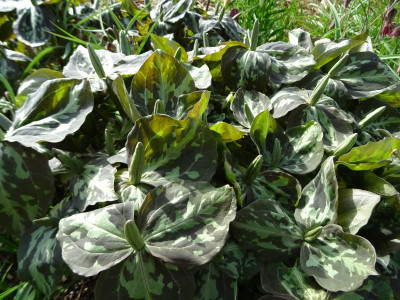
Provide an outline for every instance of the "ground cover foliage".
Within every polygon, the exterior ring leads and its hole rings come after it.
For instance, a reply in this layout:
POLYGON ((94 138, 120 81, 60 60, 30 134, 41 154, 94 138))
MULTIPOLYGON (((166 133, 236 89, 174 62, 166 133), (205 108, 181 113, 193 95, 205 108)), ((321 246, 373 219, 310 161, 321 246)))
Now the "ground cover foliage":
MULTIPOLYGON (((96 299, 362 299, 398 299, 400 292, 400 220, 400 82, 389 67, 366 46, 367 33, 340 40, 313 40, 309 33, 297 28, 289 33, 289 42, 269 42, 258 45, 258 20, 252 29, 243 29, 221 5, 208 13, 187 0, 166 0, 141 9, 129 1, 99 7, 82 4, 74 6, 74 22, 90 21, 93 28, 87 40, 70 34, 61 28, 67 62, 61 70, 39 68, 17 84, 26 56, 13 50, 2 48, 2 80, 8 92, 1 98, 0 131, 0 225, 2 250, 17 251, 17 272, 21 284, 1 294, 3 298, 19 289, 16 297, 54 298, 65 281, 87 276, 95 282, 94 295, 96 299), (95 43, 92 35, 105 36, 104 41, 95 43), (19 90, 14 96, 12 86, 16 84, 19 90)), ((3 11, 16 9, 17 16, 12 26, 16 38, 33 47, 51 40, 45 23, 29 27, 19 1, 1 2, 3 11)), ((29 13, 55 13, 57 2, 33 3, 29 13)), ((50 20, 37 18, 37 22, 50 20)))

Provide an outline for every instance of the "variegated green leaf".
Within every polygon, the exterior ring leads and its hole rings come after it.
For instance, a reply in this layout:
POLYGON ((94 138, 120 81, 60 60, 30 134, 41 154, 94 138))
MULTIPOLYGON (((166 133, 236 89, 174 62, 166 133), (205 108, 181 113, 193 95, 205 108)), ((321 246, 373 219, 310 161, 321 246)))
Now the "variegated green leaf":
POLYGON ((312 70, 316 63, 312 54, 311 54, 306 50, 304 48, 287 43, 281 42, 275 42, 271 43, 266 43, 258 47, 257 46, 257 51, 267 53, 271 58, 271 67, 270 82, 276 84, 286 84, 295 82, 300 80, 303 78, 312 70))
POLYGON ((211 262, 201 267, 195 274, 196 288, 194 295, 194 300, 210 300, 231 299, 235 299, 235 290, 237 290, 237 284, 236 280, 228 276, 218 268, 218 263, 211 262))
POLYGON ((286 115, 293 110, 298 107, 302 105, 306 105, 309 97, 310 92, 306 90, 302 90, 298 88, 294 87, 290 87, 288 88, 284 88, 274 95, 271 99, 271 105, 273 110, 273 114, 274 118, 280 118, 286 115))
POLYGON ((316 177, 303 189, 299 204, 295 212, 295 218, 297 222, 303 230, 308 230, 318 226, 323 226, 332 223, 336 221, 337 213, 336 213, 338 197, 338 185, 335 173, 335 169, 332 155, 326 159, 316 177))
POLYGON ((54 80, 46 81, 36 92, 29 95, 21 108, 17 110, 14 120, 10 129, 6 134, 6 140, 11 141, 18 141, 25 145, 30 146, 38 142, 44 141, 53 143, 62 141, 67 135, 78 130, 85 120, 86 116, 93 110, 93 97, 88 82, 72 79, 56 79, 54 80))
MULTIPOLYGON (((320 125, 314 121, 310 121, 304 125, 291 128, 285 132, 287 139, 287 144, 282 142, 282 157, 279 164, 280 168, 294 174, 303 174, 308 173, 316 169, 322 160, 323 154, 323 147, 322 138, 323 136, 320 125)), ((271 159, 273 159, 273 147, 271 152, 270 148, 271 159)))
POLYGON ((174 55, 178 49, 179 48, 181 48, 181 59, 180 61, 185 63, 188 62, 188 58, 186 50, 178 43, 173 40, 170 39, 165 37, 154 35, 156 34, 150 34, 154 50, 160 49, 171 56, 175 56, 174 55))
POLYGON ((240 88, 251 90, 256 90, 262 92, 266 91, 268 88, 269 79, 271 70, 271 59, 268 54, 258 51, 250 51, 245 48, 239 47, 233 47, 228 49, 222 58, 221 65, 221 73, 226 84, 233 90, 240 88))
POLYGON ((22 234, 31 224, 32 220, 43 215, 47 210, 51 202, 54 195, 54 191, 53 176, 46 157, 32 149, 24 147, 18 143, 4 142, 0 142, 0 232, 5 232, 17 235, 22 234))
POLYGON ((246 128, 250 128, 253 120, 258 114, 266 110, 270 110, 270 99, 265 95, 256 91, 251 91, 245 90, 240 88, 235 94, 230 107, 238 123, 246 128))
POLYGON ((240 210, 231 226, 232 234, 244 249, 252 250, 259 258, 265 261, 273 261, 278 258, 285 258, 297 252, 301 245, 302 239, 302 234, 301 230, 297 225, 294 220, 285 209, 281 207, 279 203, 273 200, 260 199, 254 202, 240 210))
POLYGON ((333 151, 347 138, 353 134, 352 117, 340 108, 338 104, 333 100, 325 96, 324 99, 319 101, 317 105, 313 106, 308 106, 294 110, 288 119, 288 127, 296 126, 315 120, 321 126, 323 133, 323 141, 325 149, 329 151, 333 151))
POLYGON ((278 171, 265 171, 258 174, 254 181, 250 184, 246 183, 244 179, 244 173, 235 168, 233 168, 238 182, 241 188, 243 198, 243 202, 247 205, 259 199, 273 199, 280 203, 285 208, 289 211, 294 211, 295 205, 300 198, 301 190, 301 186, 296 178, 287 173, 278 171))
POLYGON ((382 101, 383 101, 392 106, 397 108, 400 107, 400 82, 397 81, 389 88, 380 94, 376 95, 376 99, 377 98, 382 101))
POLYGON ((324 290, 318 287, 314 280, 302 271, 297 260, 296 263, 292 268, 288 267, 283 263, 273 263, 264 265, 261 272, 261 283, 263 290, 284 299, 309 300, 324 300, 328 298, 328 293, 324 290))
POLYGON ((368 98, 379 94, 390 88, 395 83, 399 81, 390 68, 383 62, 380 59, 377 55, 371 52, 361 52, 350 54, 346 64, 336 75, 333 79, 339 80, 343 82, 347 89, 349 98, 356 99, 367 97, 368 98))
POLYGON ((117 264, 126 259, 134 250, 126 239, 124 232, 125 223, 129 220, 133 220, 133 215, 134 211, 132 202, 111 205, 85 213, 77 214, 61 220, 59 224, 59 230, 57 234, 57 238, 61 246, 63 259, 74 273, 85 276, 92 276, 117 264))
POLYGON ((60 202, 50 211, 49 216, 35 221, 36 226, 30 228, 24 235, 20 241, 18 252, 18 276, 20 280, 29 281, 45 295, 50 296, 55 289, 63 274, 64 263, 61 254, 61 248, 56 238, 58 227, 58 223, 61 218, 74 214, 78 211, 68 197, 60 202))
POLYGON ((276 119, 284 116, 291 112, 287 122, 289 128, 295 126, 301 125, 314 120, 320 124, 324 134, 323 139, 324 145, 327 150, 332 151, 342 142, 353 133, 352 118, 349 114, 342 110, 338 104, 332 99, 324 95, 323 94, 315 105, 308 105, 313 91, 309 90, 302 90, 298 88, 284 88, 272 97, 271 101, 273 109, 273 115, 276 119))
POLYGON ((243 250, 237 242, 233 238, 229 238, 219 254, 215 257, 213 261, 217 266, 217 268, 233 279, 235 279, 241 282, 248 281, 261 271, 261 266, 260 262, 255 256, 252 252, 243 250))
POLYGON ((55 18, 52 11, 47 8, 40 6, 35 6, 28 3, 28 6, 17 10, 18 19, 13 23, 13 30, 18 39, 29 46, 36 47, 44 45, 52 36, 50 32, 54 32, 54 25, 51 23, 55 21, 55 18))
POLYGON ((209 181, 214 174, 216 167, 217 159, 216 142, 211 132, 208 128, 206 124, 199 120, 189 118, 179 121, 165 115, 153 115, 138 120, 128 136, 126 145, 128 162, 129 166, 137 143, 140 142, 145 146, 145 158, 144 169, 141 182, 156 186, 165 183, 173 181, 182 180, 209 181))
POLYGON ((132 81, 131 91, 131 95, 135 103, 138 107, 139 112, 144 116, 153 114, 155 102, 160 99, 166 112, 172 110, 174 102, 180 95, 190 93, 195 91, 195 85, 193 80, 189 73, 175 58, 160 50, 156 50, 143 64, 132 81))
POLYGON ((343 40, 337 43, 332 41, 328 39, 321 40, 316 42, 314 47, 311 52, 315 58, 317 63, 314 68, 318 69, 349 50, 365 42, 368 36, 368 33, 363 33, 350 39, 343 40))
POLYGON ((386 165, 390 163, 390 158, 395 151, 400 149, 400 139, 394 138, 386 138, 378 142, 370 142, 364 146, 355 147, 349 152, 339 157, 337 164, 342 164, 352 170, 359 171, 368 170, 372 170, 377 169, 386 165))
MULTIPOLYGON (((133 55, 125 56, 122 52, 115 53, 105 50, 95 50, 96 53, 105 72, 106 76, 114 80, 119 75, 124 76, 131 76, 136 74, 142 65, 152 52, 146 52, 140 55, 133 55)), ((100 79, 96 73, 89 56, 88 50, 82 46, 78 46, 69 60, 63 71, 64 76, 68 78, 86 79, 89 81, 92 92, 105 91, 107 87, 104 81, 100 79)))
POLYGON ((300 28, 296 28, 289 32, 288 36, 289 38, 289 42, 294 45, 296 45, 305 48, 306 50, 310 52, 314 47, 314 46, 311 39, 310 33, 307 32, 300 28))
POLYGON ((205 182, 184 182, 184 184, 178 183, 158 187, 149 193, 139 211, 139 216, 137 221, 138 227, 142 234, 148 251, 153 255, 169 263, 188 265, 201 265, 211 260, 222 248, 226 240, 229 228, 229 223, 234 219, 236 212, 236 199, 232 188, 227 185, 218 189, 205 182))
POLYGON ((313 276, 322 287, 330 291, 352 291, 360 287, 365 279, 370 275, 377 275, 375 268, 376 256, 374 247, 364 238, 343 232, 342 228, 338 225, 330 224, 325 227, 318 238, 310 243, 305 242, 302 247, 300 258, 302 268, 308 275, 313 276))
POLYGON ((49 297, 56 287, 63 274, 64 263, 62 259, 60 246, 56 238, 58 227, 35 226, 25 233, 25 234, 21 240, 18 252, 18 276, 20 280, 29 281, 42 292, 49 297))
POLYGON ((118 200, 118 196, 114 193, 114 175, 117 170, 107 162, 107 156, 99 156, 97 157, 89 157, 83 161, 85 162, 82 170, 71 178, 70 184, 70 188, 72 196, 72 200, 80 211, 84 211, 87 206, 95 204, 99 202, 106 202, 118 200))
POLYGON ((376 194, 366 191, 358 189, 340 189, 339 194, 338 218, 337 220, 338 224, 342 226, 343 230, 352 234, 356 234, 360 228, 367 224, 370 217, 374 208, 380 200, 380 196, 376 194))
POLYGON ((156 300, 171 299, 181 300, 192 299, 194 291, 194 280, 192 274, 177 267, 172 265, 166 264, 148 254, 142 250, 130 256, 124 261, 108 270, 102 272, 96 283, 95 292, 95 298, 99 300, 107 300, 111 299, 115 300, 136 299, 152 299, 156 300))
POLYGON ((382 101, 375 99, 370 99, 367 101, 362 101, 358 106, 356 111, 356 115, 360 121, 367 115, 372 112, 381 107, 385 107, 385 111, 377 118, 361 129, 366 131, 370 134, 379 138, 383 138, 386 136, 378 129, 384 129, 391 133, 400 132, 400 114, 399 110, 389 105, 382 101))
POLYGON ((150 15, 152 20, 157 20, 160 18, 161 10, 163 15, 162 20, 173 24, 177 22, 183 18, 190 7, 192 3, 190 0, 162 0, 157 2, 157 6, 153 9, 151 11, 150 15))

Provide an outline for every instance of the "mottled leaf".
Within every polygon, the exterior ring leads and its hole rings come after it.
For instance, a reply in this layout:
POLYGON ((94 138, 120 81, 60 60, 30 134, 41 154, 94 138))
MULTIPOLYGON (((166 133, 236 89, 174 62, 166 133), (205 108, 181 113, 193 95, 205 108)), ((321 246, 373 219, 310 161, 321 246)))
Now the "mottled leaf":
POLYGON ((288 212, 279 205, 279 203, 273 200, 262 199, 254 202, 240 210, 231 226, 232 234, 244 249, 252 250, 259 258, 265 261, 273 261, 278 258, 286 258, 295 253, 300 248, 302 240, 302 232, 288 212))
POLYGON ((84 160, 84 166, 80 172, 72 177, 70 183, 70 188, 72 196, 72 200, 80 211, 84 211, 87 206, 95 204, 99 202, 106 202, 118 200, 118 198, 114 191, 114 175, 117 170, 107 162, 107 156, 99 156, 97 157, 89 157, 84 160))
POLYGON ((274 42, 272 43, 266 43, 258 47, 257 46, 257 51, 267 53, 271 58, 271 67, 270 82, 276 84, 286 84, 295 82, 300 80, 303 78, 312 70, 316 63, 312 54, 311 54, 304 48, 287 43, 281 42, 274 42))
POLYGON ((250 91, 241 89, 237 90, 231 104, 230 108, 239 124, 240 124, 246 128, 250 128, 253 120, 248 120, 248 111, 246 114, 246 110, 245 106, 247 105, 248 109, 251 113, 250 118, 254 118, 260 113, 266 110, 270 110, 270 99, 265 95, 256 91, 250 91))
POLYGON ((341 227, 337 225, 331 224, 324 228, 321 234, 317 239, 310 243, 305 242, 302 247, 300 258, 302 268, 308 275, 313 276, 322 287, 330 291, 351 291, 360 287, 365 279, 370 275, 377 275, 375 268, 376 255, 374 248, 369 241, 362 237, 344 233, 341 227))
POLYGON ((380 196, 376 194, 366 191, 358 189, 340 189, 339 194, 338 218, 337 220, 338 224, 342 226, 343 230, 352 234, 356 234, 360 229, 362 227, 367 224, 370 217, 374 208, 380 200, 380 196))
POLYGON ((237 288, 237 281, 228 276, 218 268, 218 264, 213 262, 209 263, 200 267, 195 275, 196 285, 196 289, 194 295, 194 300, 210 300, 231 299, 235 299, 235 295, 234 292, 237 288))
POLYGON ((343 293, 337 297, 333 298, 336 300, 361 300, 368 299, 381 300, 396 299, 396 292, 392 288, 390 280, 388 277, 380 276, 376 276, 372 277, 369 277, 365 280, 363 285, 358 289, 356 291, 348 292, 343 293))
POLYGON ((53 292, 57 285, 63 274, 63 267, 64 265, 61 254, 61 249, 57 240, 56 236, 58 229, 57 227, 37 226, 30 228, 21 239, 18 251, 18 276, 20 280, 28 281, 35 285, 40 291, 49 296, 53 292))
POLYGON ((386 138, 378 142, 370 142, 364 146, 355 147, 349 152, 339 157, 337 164, 342 164, 351 169, 356 171, 369 170, 373 170, 389 164, 390 160, 389 160, 393 153, 395 151, 400 149, 400 139, 392 138, 386 138))
MULTIPOLYGON (((310 121, 304 125, 291 128, 285 132, 287 139, 286 143, 282 143, 282 157, 279 166, 282 169, 294 174, 303 174, 308 173, 316 169, 322 160, 323 154, 323 147, 322 138, 323 136, 320 125, 314 121, 310 121)), ((271 159, 273 155, 273 151, 271 152, 271 159)))
MULTIPOLYGON (((241 186, 244 200, 247 204, 259 199, 273 199, 281 204, 280 205, 289 211, 294 211, 295 205, 300 198, 301 190, 301 186, 296 178, 284 172, 274 171, 266 171, 259 174, 251 185, 245 185, 242 181, 241 186)), ((241 182, 238 178, 239 183, 241 182)))
POLYGON ((175 100, 181 95, 195 91, 195 85, 193 80, 188 71, 173 57, 160 50, 156 50, 145 62, 137 73, 132 82, 131 91, 131 95, 140 112, 144 116, 153 114, 155 102, 160 99, 166 112, 171 110, 175 100))
POLYGON ((318 105, 299 108, 293 111, 287 121, 288 127, 297 126, 314 120, 321 126, 323 134, 323 140, 324 148, 329 151, 333 151, 345 140, 353 134, 352 118, 349 114, 342 110, 336 102, 328 97, 323 97, 325 99, 318 101, 318 105))
POLYGON ((74 273, 85 276, 92 276, 119 263, 132 254, 133 249, 125 238, 124 230, 124 226, 127 221, 133 219, 133 206, 132 202, 111 205, 85 213, 77 214, 61 220, 59 224, 59 230, 57 237, 62 249, 62 256, 64 260, 74 273))
POLYGON ((152 299, 156 300, 171 299, 181 300, 192 299, 194 291, 194 284, 193 275, 175 266, 164 263, 143 251, 137 253, 128 257, 128 259, 106 271, 102 272, 96 283, 95 292, 95 298, 99 300, 107 300, 112 299, 116 300, 135 299, 152 299))
POLYGON ((336 213, 338 197, 338 185, 335 173, 335 169, 333 160, 333 156, 327 158, 321 166, 320 170, 314 179, 307 184, 302 191, 302 195, 298 206, 295 212, 295 218, 297 222, 303 230, 307 230, 317 226, 321 226, 332 223, 336 221, 337 213, 336 213))
POLYGON ((309 97, 309 91, 300 89, 295 87, 290 87, 288 88, 284 88, 274 95, 271 99, 271 105, 273 109, 273 114, 274 118, 279 118, 284 116, 296 108, 302 105, 306 105, 309 97))
POLYGON ((27 99, 21 108, 17 110, 12 126, 6 134, 7 141, 18 141, 25 145, 30 146, 38 142, 44 141, 53 143, 62 141, 67 135, 77 131, 84 122, 86 117, 93 110, 93 97, 88 82, 72 79, 57 79, 47 81, 35 92, 28 95, 27 99))
POLYGON ((5 232, 20 236, 31 224, 32 220, 43 215, 47 210, 51 202, 54 195, 54 191, 53 176, 46 157, 32 149, 21 146, 19 143, 13 143, 2 141, 0 145, 0 232, 5 232))
POLYGON ((149 193, 140 209, 137 224, 143 235, 147 250, 153 255, 169 263, 184 265, 201 265, 211 260, 222 248, 226 240, 229 228, 229 223, 234 219, 236 212, 236 199, 232 188, 227 185, 220 188, 215 188, 207 183, 184 182, 184 184, 178 183, 158 187, 149 193))
POLYGON ((271 69, 271 59, 268 54, 258 51, 251 51, 241 47, 233 47, 228 49, 222 58, 221 65, 221 73, 226 84, 233 90, 240 88, 251 90, 256 90, 262 92, 267 91, 271 69))
POLYGON ((157 2, 157 6, 151 10, 150 17, 151 15, 152 20, 156 20, 160 18, 161 10, 163 15, 162 20, 173 24, 177 22, 183 18, 185 14, 189 9, 192 3, 191 0, 162 0, 157 2))
POLYGON ((289 37, 289 41, 291 44, 299 46, 304 48, 308 51, 310 52, 314 47, 314 46, 311 39, 310 33, 309 33, 305 31, 300 28, 296 28, 289 32, 288 37, 289 37))
POLYGON ((62 218, 73 214, 79 211, 73 205, 69 198, 65 198, 54 207, 49 213, 49 217, 45 217, 35 221, 41 221, 40 225, 32 226, 21 238, 17 255, 18 257, 18 276, 20 280, 28 281, 46 295, 50 296, 55 289, 63 274, 64 263, 61 254, 61 248, 56 238, 58 227, 58 221, 62 218))
POLYGON ((383 92, 395 83, 399 81, 390 68, 375 54, 371 52, 361 52, 350 54, 345 66, 332 78, 343 82, 348 92, 348 97, 352 99, 356 99, 375 96, 383 92))
POLYGON ((128 162, 129 165, 137 143, 140 142, 145 146, 145 160, 144 169, 141 182, 156 186, 165 183, 173 181, 182 180, 209 181, 213 175, 216 169, 217 158, 216 143, 211 131, 208 128, 206 124, 199 120, 189 118, 179 121, 165 115, 154 115, 139 119, 128 136, 126 145, 128 162))
POLYGON ((302 271, 297 260, 296 263, 292 268, 288 267, 283 263, 273 263, 264 265, 261 272, 261 283, 263 290, 274 295, 282 297, 285 299, 308 300, 322 300, 327 299, 328 295, 326 291, 318 287, 314 280, 302 271))
POLYGON ((26 7, 17 10, 18 19, 13 23, 13 30, 18 39, 29 46, 36 47, 44 45, 52 36, 50 32, 54 32, 54 25, 51 23, 55 21, 55 17, 50 9, 40 6, 35 6, 30 4, 26 7))

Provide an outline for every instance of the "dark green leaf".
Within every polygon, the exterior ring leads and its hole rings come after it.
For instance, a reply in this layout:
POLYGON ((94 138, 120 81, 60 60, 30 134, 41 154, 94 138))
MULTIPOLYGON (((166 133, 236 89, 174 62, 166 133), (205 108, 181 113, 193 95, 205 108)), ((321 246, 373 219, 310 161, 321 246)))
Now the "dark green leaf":
POLYGON ((0 227, 0 232, 6 232, 17 235, 22 234, 31 224, 32 220, 43 215, 47 211, 48 207, 52 200, 54 193, 53 176, 49 167, 48 162, 45 156, 30 148, 26 148, 17 143, 3 142, 0 143, 0 227))
POLYGON ((19 8, 17 12, 18 16, 17 20, 13 24, 13 29, 15 34, 19 40, 31 47, 36 47, 44 45, 52 36, 52 34, 46 31, 54 32, 54 27, 52 23, 55 18, 51 10, 47 8, 39 6, 34 6, 28 3, 28 6, 20 9, 19 8))
POLYGON ((278 258, 286 258, 295 253, 300 248, 302 240, 302 232, 288 212, 279 205, 276 201, 272 200, 261 199, 254 202, 240 210, 231 227, 233 235, 243 248, 251 250, 261 259, 265 261, 273 261, 278 258))
POLYGON ((194 291, 194 284, 193 275, 173 265, 166 264, 151 256, 143 251, 130 256, 123 262, 102 273, 96 283, 95 292, 95 298, 99 300, 106 300, 113 299, 117 300, 134 299, 152 299, 156 300, 171 299, 181 300, 192 299, 194 291))

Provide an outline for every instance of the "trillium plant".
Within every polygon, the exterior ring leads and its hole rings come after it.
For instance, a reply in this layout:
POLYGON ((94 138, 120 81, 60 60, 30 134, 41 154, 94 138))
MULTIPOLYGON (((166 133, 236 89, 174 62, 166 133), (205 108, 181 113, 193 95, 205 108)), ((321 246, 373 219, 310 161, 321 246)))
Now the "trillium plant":
MULTIPOLYGON (((105 12, 116 26, 105 29, 99 13, 93 25, 108 33, 112 48, 102 42, 71 46, 62 70, 38 69, 20 83, 15 104, 0 113, 0 233, 18 239, 18 278, 30 283, 44 299, 51 299, 62 279, 87 277, 94 282, 94 299, 194 299, 198 300, 241 299, 398 299, 400 286, 400 82, 388 66, 366 47, 367 33, 343 40, 313 40, 309 33, 299 29, 289 32, 289 42, 274 42, 258 45, 258 20, 252 29, 243 29, 222 6, 215 12, 204 12, 189 0, 162 0, 154 7, 139 8, 127 0, 105 12)), ((30 14, 52 14, 45 0, 22 10, 18 1, 8 6, 1 5, 1 10, 17 8, 16 37, 32 46, 46 41, 53 22, 28 32, 30 14)), ((11 57, 0 58, 12 73, 15 62, 11 57)))

